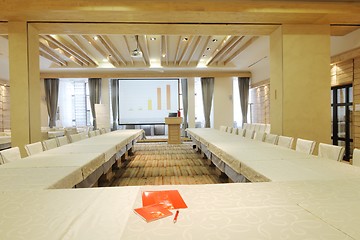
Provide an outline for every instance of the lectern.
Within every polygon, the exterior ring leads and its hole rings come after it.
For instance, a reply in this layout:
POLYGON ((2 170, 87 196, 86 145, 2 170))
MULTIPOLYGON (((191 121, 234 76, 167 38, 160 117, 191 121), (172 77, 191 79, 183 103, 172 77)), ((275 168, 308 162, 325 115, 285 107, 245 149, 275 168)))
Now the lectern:
POLYGON ((169 125, 168 126, 168 143, 171 144, 180 144, 181 142, 180 127, 180 123, 181 125, 183 120, 182 117, 168 117, 166 118, 165 119, 165 124, 169 125))

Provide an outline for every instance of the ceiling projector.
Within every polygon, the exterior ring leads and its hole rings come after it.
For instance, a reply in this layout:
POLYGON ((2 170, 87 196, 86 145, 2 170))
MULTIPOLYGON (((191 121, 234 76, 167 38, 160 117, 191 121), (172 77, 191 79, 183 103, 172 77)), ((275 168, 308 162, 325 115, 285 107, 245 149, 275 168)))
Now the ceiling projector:
POLYGON ((138 57, 142 57, 143 56, 142 52, 138 49, 136 49, 131 52, 131 57, 136 57, 134 58, 138 57))

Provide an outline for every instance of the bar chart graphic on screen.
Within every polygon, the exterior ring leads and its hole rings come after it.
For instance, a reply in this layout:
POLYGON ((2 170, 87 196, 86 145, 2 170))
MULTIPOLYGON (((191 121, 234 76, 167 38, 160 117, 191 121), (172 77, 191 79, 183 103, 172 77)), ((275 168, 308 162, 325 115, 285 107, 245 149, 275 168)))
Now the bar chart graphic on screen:
POLYGON ((160 80, 157 79, 153 80, 120 80, 119 89, 119 104, 120 122, 121 124, 132 123, 163 123, 165 117, 167 117, 170 112, 177 112, 178 108, 178 79, 172 79, 160 80))

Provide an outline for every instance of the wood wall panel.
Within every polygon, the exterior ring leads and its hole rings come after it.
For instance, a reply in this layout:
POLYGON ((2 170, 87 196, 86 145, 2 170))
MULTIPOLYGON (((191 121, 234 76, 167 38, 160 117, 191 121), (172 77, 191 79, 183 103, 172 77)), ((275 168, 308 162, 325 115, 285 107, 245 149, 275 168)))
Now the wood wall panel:
POLYGON ((270 123, 270 82, 266 83, 266 84, 252 88, 250 90, 249 103, 251 103, 251 117, 252 123, 270 123))

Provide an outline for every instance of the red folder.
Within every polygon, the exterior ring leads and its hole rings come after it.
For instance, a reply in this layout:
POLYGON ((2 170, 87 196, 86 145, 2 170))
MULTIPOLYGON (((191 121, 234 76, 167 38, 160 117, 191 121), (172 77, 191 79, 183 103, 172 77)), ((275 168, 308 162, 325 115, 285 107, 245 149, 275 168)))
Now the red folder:
POLYGON ((155 205, 151 205, 140 208, 134 209, 135 213, 136 213, 142 217, 146 222, 150 222, 156 220, 172 215, 172 212, 171 212, 167 209, 162 206, 164 205, 158 204, 153 204, 155 205))
POLYGON ((161 204, 164 208, 172 210, 173 209, 187 208, 187 206, 183 199, 178 191, 179 190, 167 190, 163 191, 146 191, 142 193, 142 198, 143 206, 147 206, 157 204, 161 204))

